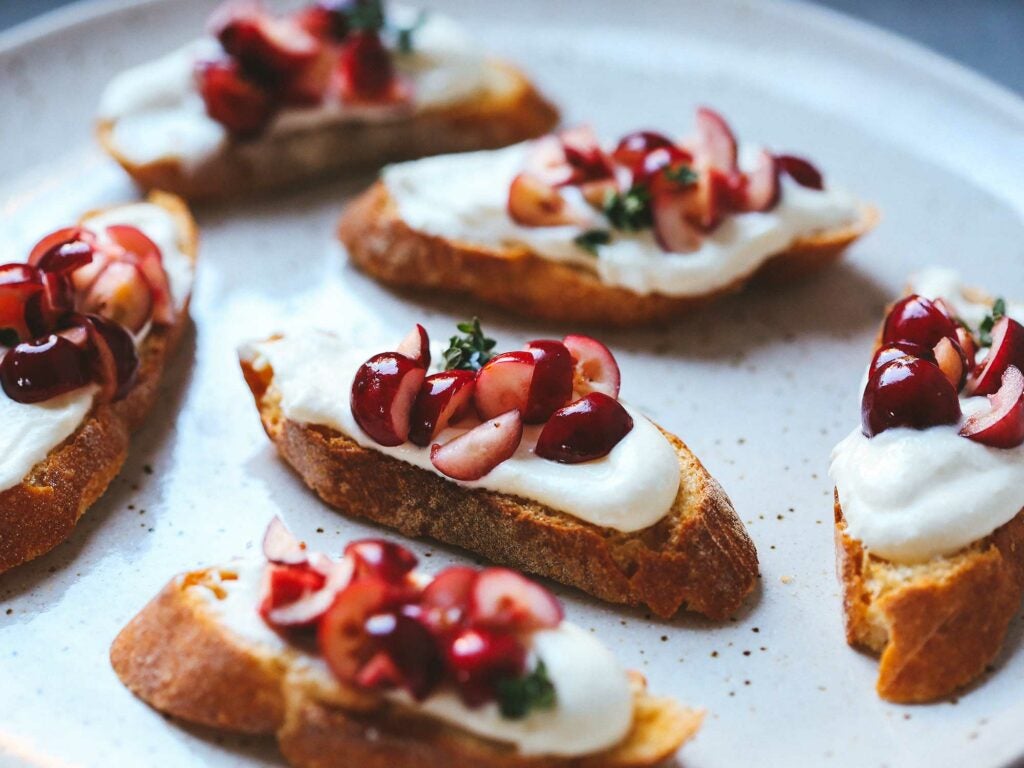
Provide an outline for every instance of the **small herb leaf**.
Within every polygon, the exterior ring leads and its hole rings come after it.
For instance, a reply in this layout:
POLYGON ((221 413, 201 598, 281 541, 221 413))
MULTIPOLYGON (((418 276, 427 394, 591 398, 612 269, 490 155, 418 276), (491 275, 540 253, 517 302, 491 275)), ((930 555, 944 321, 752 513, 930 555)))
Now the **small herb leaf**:
POLYGON ((539 661, 536 668, 528 674, 518 678, 504 679, 498 681, 497 688, 499 708, 502 716, 508 719, 521 719, 534 710, 542 710, 554 708, 556 701, 555 689, 549 678, 543 661, 539 661))
POLYGON ((492 350, 496 344, 496 340, 486 337, 483 333, 479 319, 474 317, 472 321, 457 323, 457 329, 463 333, 461 337, 457 335, 450 338, 450 344, 443 354, 445 365, 445 370, 459 369, 470 370, 479 370, 492 356, 492 350))
POLYGON ((414 34, 425 24, 427 17, 427 12, 424 10, 420 10, 411 25, 396 28, 396 46, 399 52, 403 54, 408 54, 412 53, 414 46, 414 34))
POLYGON ((606 245, 611 242, 611 233, 606 230, 601 230, 595 229, 586 231, 582 233, 574 238, 574 243, 582 249, 595 256, 598 256, 597 246, 606 245))
POLYGON ((978 340, 981 346, 991 346, 992 342, 991 332, 994 326, 1006 313, 1006 304, 1004 298, 997 298, 993 305, 991 313, 984 318, 979 326, 978 340))
POLYGON ((688 166, 680 164, 674 167, 670 165, 665 167, 663 173, 667 179, 682 186, 686 186, 696 183, 700 177, 688 166))
POLYGON ((625 192, 610 192, 604 203, 604 213, 615 228, 625 231, 639 231, 652 225, 652 218, 650 193, 647 187, 642 185, 635 185, 625 192))

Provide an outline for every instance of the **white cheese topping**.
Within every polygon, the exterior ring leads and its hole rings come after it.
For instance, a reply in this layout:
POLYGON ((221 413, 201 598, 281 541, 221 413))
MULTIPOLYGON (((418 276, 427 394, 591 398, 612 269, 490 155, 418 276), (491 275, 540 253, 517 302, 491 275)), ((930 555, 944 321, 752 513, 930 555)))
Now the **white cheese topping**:
MULTIPOLYGON (((892 428, 867 439, 858 427, 833 449, 830 475, 835 483, 850 536, 861 541, 870 552, 895 562, 914 563, 954 553, 1011 520, 1024 506, 1024 446, 1008 449, 988 447, 959 435, 960 425, 942 425, 923 430, 892 428)), ((910 291, 950 302, 962 318, 974 327, 991 307, 969 300, 954 273, 935 270, 913 277, 910 291)), ((985 397, 961 397, 963 418, 988 407, 985 397)), ((1009 307, 1017 319, 1024 319, 1019 307, 1009 307)))
MULTIPOLYGON (((586 226, 524 227, 514 223, 507 213, 508 192, 512 179, 522 171, 531 141, 503 149, 434 157, 388 166, 381 176, 405 224, 428 234, 495 248, 522 246, 543 257, 594 271, 603 282, 642 294, 657 293, 674 296, 700 295, 721 288, 752 273, 771 256, 785 250, 796 238, 852 223, 859 217, 859 203, 849 194, 833 187, 821 192, 805 188, 783 176, 781 202, 770 212, 729 215, 693 254, 664 253, 649 230, 636 233, 616 232, 612 243, 600 246, 597 259, 574 243, 573 239, 587 229, 611 229, 606 217, 587 205, 574 187, 563 190, 569 203, 588 222, 586 226)), ((748 169, 757 148, 743 147, 740 164, 748 169)))
MULTIPOLYGON (((512 744, 524 755, 576 756, 602 751, 620 742, 628 734, 633 718, 633 703, 628 677, 611 652, 591 634, 564 620, 556 629, 535 632, 530 638, 530 664, 542 659, 557 696, 554 709, 536 711, 519 720, 504 719, 493 701, 476 708, 467 707, 454 692, 441 689, 422 702, 417 702, 403 692, 393 690, 385 695, 392 700, 485 738, 512 744)), ((198 585, 188 588, 206 602, 210 610, 240 639, 268 653, 283 653, 291 647, 257 615, 263 562, 250 559, 235 561, 220 570, 237 574, 238 578, 216 582, 226 596, 219 599, 212 590, 198 585)), ((321 658, 294 654, 293 663, 302 665, 304 674, 316 681, 318 690, 329 699, 336 682, 321 658)))
MULTIPOLYGON (((41 403, 27 404, 15 402, 0 390, 0 492, 19 484, 33 467, 76 431, 91 409, 93 398, 98 388, 90 385, 41 403)), ((86 224, 101 234, 103 227, 113 224, 126 224, 138 227, 160 247, 175 306, 180 309, 191 288, 192 262, 180 251, 175 220, 164 208, 148 203, 139 203, 119 207, 89 219, 86 224)))
MULTIPOLYGON (((672 506, 680 484, 680 466, 675 450, 660 431, 648 419, 626 406, 635 423, 633 429, 603 458, 578 464, 563 464, 539 458, 532 451, 543 425, 526 425, 522 442, 516 453, 479 480, 460 484, 519 496, 536 501, 596 525, 627 532, 643 529, 662 519, 672 506)), ((380 446, 359 428, 349 406, 351 385, 358 367, 382 348, 353 347, 332 334, 312 331, 274 341, 256 343, 241 353, 258 367, 270 365, 274 373, 274 384, 281 393, 283 414, 294 421, 329 426, 363 445, 442 476, 431 464, 429 450, 410 443, 392 447, 380 446)), ((435 440, 441 444, 467 431, 468 425, 449 426, 435 440)))
MULTIPOLYGON (((223 56, 218 42, 210 38, 194 42, 166 56, 121 73, 110 82, 102 95, 98 117, 114 121, 113 141, 118 151, 135 164, 147 164, 163 159, 177 159, 187 168, 200 165, 222 150, 230 139, 224 126, 208 116, 194 76, 195 63, 223 56)), ((459 26, 447 18, 431 13, 413 35, 414 48, 410 54, 395 53, 396 70, 413 86, 413 108, 346 105, 330 93, 319 106, 285 108, 268 127, 268 136, 278 136, 336 123, 405 120, 418 111, 440 108, 470 99, 493 84, 502 74, 487 64, 482 53, 477 50, 459 26)), ((398 24, 408 24, 416 13, 401 6, 389 12, 398 24)))

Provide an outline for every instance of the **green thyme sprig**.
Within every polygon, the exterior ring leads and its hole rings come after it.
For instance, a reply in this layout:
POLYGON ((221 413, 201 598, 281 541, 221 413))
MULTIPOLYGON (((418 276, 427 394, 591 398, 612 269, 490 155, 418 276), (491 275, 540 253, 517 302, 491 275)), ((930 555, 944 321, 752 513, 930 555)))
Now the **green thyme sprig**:
POLYGON ((584 232, 574 238, 574 243, 583 250, 594 256, 598 256, 598 246, 603 245, 608 245, 611 241, 611 233, 607 230, 592 229, 584 232))
POLYGON ((556 702, 556 690, 549 678, 543 661, 538 661, 537 667, 527 675, 517 678, 499 680, 497 684, 498 704, 502 716, 508 719, 521 719, 534 710, 552 709, 556 702))
POLYGON ((992 342, 992 338, 991 333, 994 326, 1000 319, 1006 315, 1006 304, 1004 298, 997 298, 994 303, 991 312, 984 318, 979 326, 979 332, 978 337, 980 346, 991 346, 992 342))
POLYGON ((605 199, 603 207, 603 212, 614 228, 629 232, 639 231, 652 226, 653 221, 652 217, 650 192, 646 185, 635 185, 625 192, 614 191, 609 193, 605 199))
POLYGON ((411 54, 414 48, 414 36, 425 23, 427 19, 428 13, 424 10, 420 10, 415 19, 410 25, 402 27, 396 27, 395 31, 396 37, 396 46, 398 51, 403 54, 411 54))
POLYGON ((445 370, 459 369, 468 370, 478 370, 490 360, 496 341, 485 336, 482 330, 479 318, 475 317, 471 321, 458 323, 457 327, 464 335, 451 337, 449 347, 444 352, 445 370))

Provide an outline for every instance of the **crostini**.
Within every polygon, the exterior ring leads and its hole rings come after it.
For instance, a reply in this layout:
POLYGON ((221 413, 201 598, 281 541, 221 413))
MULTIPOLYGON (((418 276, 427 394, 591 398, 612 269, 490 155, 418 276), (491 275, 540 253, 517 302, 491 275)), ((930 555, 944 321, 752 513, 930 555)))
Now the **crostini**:
POLYGON ((629 327, 668 319, 740 288, 757 275, 795 278, 830 262, 876 223, 877 211, 834 186, 808 160, 739 144, 724 119, 710 109, 700 108, 694 134, 680 141, 645 130, 625 135, 612 150, 602 146, 591 130, 580 127, 500 150, 430 158, 386 167, 379 182, 348 206, 339 223, 339 235, 354 265, 382 282, 407 288, 468 294, 511 311, 546 320, 629 327))
POLYGON ((961 285, 953 272, 932 269, 913 278, 909 293, 890 309, 869 368, 862 404, 862 425, 835 447, 830 468, 835 487, 835 528, 839 575, 842 582, 848 643, 882 655, 876 690, 882 698, 898 702, 923 702, 945 697, 979 677, 997 653, 1024 594, 1024 374, 1024 311, 961 285))
POLYGON ((672 755, 697 732, 704 714, 648 693, 642 676, 627 672, 593 635, 563 619, 563 606, 547 589, 508 569, 450 566, 432 577, 418 571, 415 554, 380 538, 352 541, 339 559, 306 549, 276 517, 263 539, 264 556, 177 576, 122 630, 110 649, 113 669, 131 691, 156 709, 187 721, 231 731, 276 735, 282 754, 296 768, 439 766, 470 768, 526 768, 544 766, 637 767, 655 765, 672 755))
POLYGON ((0 265, 0 573, 44 553, 68 538, 80 517, 102 495, 125 461, 131 432, 141 424, 154 401, 167 357, 177 344, 185 323, 197 250, 197 230, 188 209, 177 197, 154 192, 146 202, 121 205, 86 214, 77 225, 51 233, 34 246, 26 263, 0 265))
POLYGON ((544 134, 558 122, 558 113, 516 67, 482 53, 463 30, 443 16, 398 7, 386 13, 381 0, 325 0, 289 15, 274 16, 254 2, 229 2, 210 19, 208 36, 162 58, 119 74, 109 83, 102 97, 97 127, 100 144, 144 188, 169 190, 190 199, 225 199, 341 172, 374 169, 383 163, 433 154, 499 147, 544 134))
POLYGON ((646 606, 664 618, 684 607, 719 620, 733 614, 756 583, 757 557, 753 544, 724 491, 682 442, 618 399, 621 375, 613 354, 595 338, 579 335, 530 342, 524 349, 497 354, 476 320, 462 324, 446 349, 431 350, 427 331, 419 325, 391 352, 322 332, 306 332, 249 344, 241 350, 241 365, 266 431, 283 457, 324 501, 347 514, 362 516, 411 536, 426 536, 470 550, 495 562, 554 579, 611 602, 646 606))

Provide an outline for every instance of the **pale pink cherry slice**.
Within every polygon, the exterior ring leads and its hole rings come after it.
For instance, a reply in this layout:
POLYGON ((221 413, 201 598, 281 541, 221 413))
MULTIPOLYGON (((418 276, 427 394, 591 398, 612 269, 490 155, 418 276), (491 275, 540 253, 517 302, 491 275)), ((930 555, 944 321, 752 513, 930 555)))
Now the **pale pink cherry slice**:
POLYGON ((431 461, 435 468, 448 477, 463 481, 472 481, 483 477, 514 454, 522 439, 523 423, 519 410, 513 410, 489 419, 443 445, 434 444, 431 449, 431 461))
POLYGON ((728 172, 736 170, 737 164, 737 142, 733 133, 725 119, 718 112, 706 107, 700 107, 696 114, 696 136, 694 148, 697 164, 703 167, 713 167, 728 172))
POLYGON ((996 448, 1014 448, 1024 443, 1024 375, 1016 366, 1010 365, 1004 371, 1000 388, 995 394, 988 395, 990 407, 988 411, 975 414, 969 417, 960 431, 961 435, 977 442, 996 448))
POLYGON ((743 197, 745 211, 760 212, 769 211, 777 205, 780 197, 779 170, 776 158, 766 150, 761 150, 755 168, 747 174, 745 190, 743 197))
POLYGON ((595 391, 601 392, 613 398, 618 398, 621 380, 620 370, 612 352, 601 342, 589 336, 575 334, 564 337, 563 342, 574 361, 574 390, 582 395, 595 391))
POLYGON ((293 534, 279 517, 275 515, 269 524, 265 533, 262 545, 263 552, 268 561, 279 564, 296 564, 305 563, 308 558, 305 543, 301 541, 293 534))
POLYGON ((95 279, 81 303, 82 312, 98 314, 122 325, 134 334, 139 333, 150 319, 154 309, 153 292, 148 281, 142 271, 136 264, 126 261, 115 261, 108 264, 95 279))
POLYGON ((423 368, 429 368, 431 359, 429 335, 421 324, 416 324, 406 337, 400 343, 396 351, 409 357, 415 361, 423 368))
POLYGON ((474 400, 478 412, 482 419, 491 418, 514 409, 521 413, 526 411, 529 404, 530 391, 535 369, 535 358, 530 352, 521 350, 502 353, 495 356, 477 372, 475 385, 474 400))
POLYGON ((157 245, 144 233, 136 227, 127 225, 113 225, 106 228, 107 235, 128 254, 134 257, 136 263, 143 273, 151 288, 153 297, 153 318, 155 322, 163 324, 172 324, 175 319, 169 281, 163 263, 162 253, 157 245))
POLYGON ((507 208, 510 218, 519 225, 530 227, 544 227, 583 224, 582 219, 574 213, 558 189, 538 177, 528 173, 519 173, 510 184, 507 208))
POLYGON ((271 623, 282 627, 311 625, 322 617, 334 602, 338 594, 348 586, 354 573, 354 562, 347 557, 337 561, 329 560, 318 564, 317 570, 326 576, 323 586, 318 590, 306 593, 295 602, 275 608, 270 609, 266 615, 271 623))
POLYGON ((992 344, 988 355, 980 365, 980 369, 972 375, 968 384, 968 389, 971 394, 978 395, 994 394, 999 388, 1003 373, 1011 365, 1024 371, 1024 326, 1012 318, 1005 316, 995 323, 991 333, 992 344))
POLYGON ((517 631, 526 631, 558 627, 564 616, 563 608, 555 596, 546 588, 514 571, 504 568, 487 568, 478 575, 471 591, 469 617, 472 624, 517 631))

